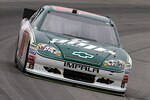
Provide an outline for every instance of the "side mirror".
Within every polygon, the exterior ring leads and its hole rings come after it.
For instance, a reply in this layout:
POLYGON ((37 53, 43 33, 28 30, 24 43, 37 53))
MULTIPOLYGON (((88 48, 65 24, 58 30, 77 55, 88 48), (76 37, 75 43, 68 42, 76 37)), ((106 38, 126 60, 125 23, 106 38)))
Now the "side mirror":
POLYGON ((23 16, 22 19, 26 18, 29 19, 30 19, 32 15, 36 12, 36 10, 28 9, 29 8, 24 8, 23 16))

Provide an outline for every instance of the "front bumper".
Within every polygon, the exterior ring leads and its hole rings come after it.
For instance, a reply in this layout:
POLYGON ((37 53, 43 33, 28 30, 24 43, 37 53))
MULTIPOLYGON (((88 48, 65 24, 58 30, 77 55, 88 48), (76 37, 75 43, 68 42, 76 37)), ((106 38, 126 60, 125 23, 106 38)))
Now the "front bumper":
POLYGON ((29 66, 29 63, 27 63, 27 65, 25 69, 25 71, 30 73, 46 77, 55 79, 64 81, 74 83, 83 85, 92 87, 97 88, 104 89, 112 91, 120 92, 122 93, 126 91, 126 89, 127 83, 126 86, 123 88, 121 88, 121 85, 124 73, 112 73, 108 71, 102 70, 99 71, 101 72, 96 74, 94 73, 90 73, 81 71, 84 73, 92 74, 95 75, 95 79, 93 83, 85 82, 78 80, 74 80, 69 78, 65 78, 64 75, 64 69, 66 69, 74 71, 80 71, 78 70, 68 68, 64 68, 63 65, 63 63, 65 62, 61 61, 50 59, 45 58, 37 54, 36 57, 34 67, 32 70, 29 66), (53 72, 49 72, 43 68, 45 67, 43 66, 52 66, 53 68, 57 68, 61 73, 62 74, 51 73, 53 72), (102 83, 96 81, 96 80, 101 77, 102 77, 110 79, 114 81, 112 84, 108 84, 102 83))

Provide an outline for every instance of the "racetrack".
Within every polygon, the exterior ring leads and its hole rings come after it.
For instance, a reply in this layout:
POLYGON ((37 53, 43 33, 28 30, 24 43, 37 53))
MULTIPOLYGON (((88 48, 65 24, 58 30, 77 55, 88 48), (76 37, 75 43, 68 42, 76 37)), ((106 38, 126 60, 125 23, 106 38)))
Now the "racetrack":
POLYGON ((130 77, 126 95, 125 97, 121 97, 103 93, 80 88, 54 82, 43 80, 38 79, 27 76, 16 68, 14 63, 15 47, 18 32, 24 6, 27 7, 36 9, 48 3, 43 3, 39 2, 35 3, 30 2, 23 3, 19 2, 19 3, 0 2, 0 60, 0 100, 150 100, 150 42, 150 6, 138 5, 125 5, 107 4, 103 5, 97 4, 90 4, 79 3, 75 4, 69 3, 52 3, 52 4, 76 8, 107 16, 110 16, 116 24, 118 28, 123 46, 130 54, 133 60, 133 68, 132 73, 130 77))

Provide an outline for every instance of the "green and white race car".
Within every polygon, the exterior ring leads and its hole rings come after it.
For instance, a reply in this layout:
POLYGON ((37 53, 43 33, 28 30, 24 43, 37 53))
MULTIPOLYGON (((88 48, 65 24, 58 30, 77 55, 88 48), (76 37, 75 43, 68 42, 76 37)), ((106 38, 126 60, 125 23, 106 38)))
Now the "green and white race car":
POLYGON ((106 17, 91 13, 75 9, 56 6, 47 5, 36 11, 25 8, 24 12, 23 19, 21 23, 21 28, 19 32, 15 60, 20 70, 49 78, 60 80, 92 87, 95 88, 105 89, 107 90, 125 93, 127 86, 128 78, 131 71, 132 66, 132 62, 131 58, 128 54, 122 47, 120 43, 118 33, 115 25, 111 19, 106 17))

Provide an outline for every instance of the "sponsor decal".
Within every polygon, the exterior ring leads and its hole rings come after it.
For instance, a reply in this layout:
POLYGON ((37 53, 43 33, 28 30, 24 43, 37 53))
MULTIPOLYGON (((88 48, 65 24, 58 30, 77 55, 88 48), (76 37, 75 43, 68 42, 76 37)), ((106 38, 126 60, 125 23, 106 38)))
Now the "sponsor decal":
POLYGON ((54 5, 54 10, 58 11, 71 12, 72 12, 72 9, 63 7, 55 6, 54 5))
POLYGON ((88 15, 95 16, 99 17, 99 15, 92 13, 84 11, 78 10, 79 15, 80 14, 84 14, 88 15))
POLYGON ((46 44, 39 43, 37 46, 37 49, 39 49, 43 50, 46 45, 46 44))
POLYGON ((82 58, 93 58, 94 56, 85 52, 82 52, 78 51, 80 52, 74 51, 72 54, 82 58))
POLYGON ((30 54, 35 55, 36 55, 36 50, 35 50, 31 48, 30 47, 29 52, 30 54))
POLYGON ((35 57, 36 59, 35 55, 31 55, 29 52, 28 59, 28 68, 33 69, 34 67, 35 61, 35 57))
POLYGON ((68 62, 64 62, 64 67, 75 69, 76 69, 89 72, 95 73, 99 73, 99 68, 94 68, 92 67, 79 64, 68 62))
POLYGON ((115 55, 116 53, 114 51, 100 47, 90 44, 88 43, 90 42, 80 39, 75 39, 77 38, 71 40, 63 39, 53 39, 49 42, 52 43, 59 43, 61 45, 66 45, 76 47, 82 47, 84 49, 94 50, 100 52, 108 53, 112 55, 115 55))
POLYGON ((59 51, 55 48, 46 44, 38 44, 39 49, 44 50, 42 51, 47 51, 48 52, 56 55, 57 56, 61 56, 61 52, 59 51))
POLYGON ((56 56, 60 56, 61 55, 60 51, 59 51, 53 47, 49 46, 45 46, 43 50, 46 51, 47 51, 56 55, 56 56))

